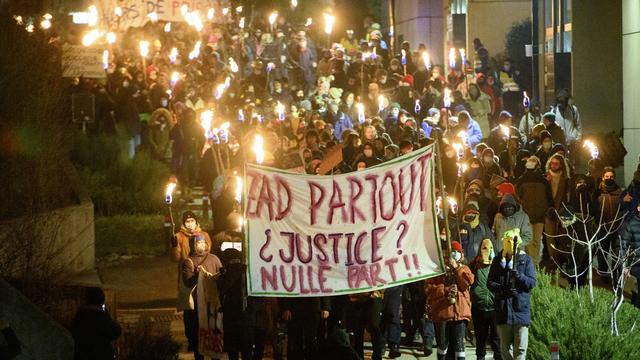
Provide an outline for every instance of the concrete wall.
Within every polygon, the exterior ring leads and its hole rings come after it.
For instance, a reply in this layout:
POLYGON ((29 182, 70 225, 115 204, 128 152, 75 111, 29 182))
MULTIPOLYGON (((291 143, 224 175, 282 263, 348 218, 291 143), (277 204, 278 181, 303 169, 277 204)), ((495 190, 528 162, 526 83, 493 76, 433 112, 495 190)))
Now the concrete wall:
MULTIPOLYGON (((444 59, 442 45, 444 38, 443 31, 444 27, 443 8, 443 0, 396 0, 395 5, 395 31, 397 40, 401 34, 403 39, 410 42, 413 49, 417 49, 418 43, 424 43, 427 47, 431 56, 432 62, 436 64, 442 64, 444 59)), ((400 43, 395 45, 399 49, 400 43)))
POLYGON ((638 162, 638 154, 640 154, 640 95, 638 91, 638 84, 640 84, 640 67, 637 65, 640 58, 640 0, 622 0, 622 60, 623 74, 622 78, 623 92, 623 107, 624 141, 628 154, 625 159, 625 183, 629 183, 632 178, 638 162))
POLYGON ((41 235, 31 245, 38 246, 38 250, 34 250, 30 255, 30 260, 35 263, 30 268, 50 269, 54 271, 63 269, 66 276, 94 269, 95 265, 95 244, 94 213, 93 202, 84 202, 78 205, 63 208, 44 214, 40 214, 30 218, 19 218, 0 223, 0 242, 11 245, 7 247, 0 246, 0 251, 8 252, 0 255, 0 259, 4 259, 8 255, 18 260, 12 258, 14 269, 0 275, 21 278, 23 266, 20 260, 21 253, 16 251, 16 231, 20 231, 25 225, 36 227, 33 232, 41 235))
POLYGON ((74 356, 74 342, 68 331, 32 304, 20 293, 0 278, 0 318, 8 322, 16 334, 21 344, 22 352, 15 360, 38 360, 42 359, 53 360, 72 360, 74 356))
MULTIPOLYGON (((613 130, 617 132, 622 128, 622 92, 622 44, 620 40, 622 35, 622 3, 618 1, 606 2, 606 7, 600 0, 574 0, 572 9, 573 13, 572 32, 572 91, 581 116, 585 135, 598 132, 609 132, 613 130)), ((634 64, 637 68, 637 57, 634 64)))
POLYGON ((517 23, 531 17, 531 0, 468 0, 467 11, 467 52, 471 61, 474 53, 473 44, 473 38, 480 38, 492 58, 497 54, 505 51, 505 38, 514 23, 517 23))

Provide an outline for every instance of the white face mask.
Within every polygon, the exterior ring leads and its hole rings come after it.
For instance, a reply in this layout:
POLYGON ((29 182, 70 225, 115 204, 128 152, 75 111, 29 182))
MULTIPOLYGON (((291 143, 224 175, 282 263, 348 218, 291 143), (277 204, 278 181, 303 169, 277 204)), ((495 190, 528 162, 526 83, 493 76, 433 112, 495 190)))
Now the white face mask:
POLYGON ((533 161, 527 161, 525 165, 526 169, 532 170, 536 168, 537 164, 537 162, 533 161))
POLYGON ((166 99, 162 99, 161 102, 162 107, 166 107, 168 104, 168 100, 166 99))
POLYGON ((547 150, 551 149, 552 144, 549 142, 545 142, 543 143, 543 147, 546 151, 547 150))
POLYGON ((195 222, 188 222, 190 223, 186 223, 185 226, 188 230, 192 231, 196 229, 197 227, 197 223, 195 222))
POLYGON ((453 251, 451 252, 451 256, 455 261, 459 262, 462 258, 462 253, 461 253, 457 251, 453 251))
POLYGON ((371 157, 373 155, 373 151, 371 149, 367 149, 363 151, 364 155, 367 157, 371 157))

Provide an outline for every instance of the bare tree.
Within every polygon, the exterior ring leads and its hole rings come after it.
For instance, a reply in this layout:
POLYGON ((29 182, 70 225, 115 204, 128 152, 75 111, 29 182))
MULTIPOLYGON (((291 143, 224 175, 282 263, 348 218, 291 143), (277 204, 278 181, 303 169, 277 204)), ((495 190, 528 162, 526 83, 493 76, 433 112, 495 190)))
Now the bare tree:
MULTIPOLYGON (((574 270, 572 274, 562 267, 552 255, 551 258, 565 276, 574 279, 576 287, 578 287, 578 279, 586 273, 587 277, 588 289, 590 302, 593 303, 594 299, 593 290, 593 261, 594 255, 600 250, 602 250, 601 243, 606 239, 617 233, 622 225, 624 216, 620 211, 620 206, 618 206, 614 219, 607 222, 603 220, 604 207, 601 205, 600 216, 596 219, 590 214, 588 204, 584 204, 582 196, 579 196, 580 212, 574 212, 565 205, 564 210, 573 218, 562 226, 566 229, 564 234, 556 235, 546 234, 548 238, 556 239, 567 238, 570 242, 570 246, 568 250, 560 249, 552 243, 551 246, 554 250, 563 255, 571 257, 574 270), (575 252, 580 248, 586 249, 586 264, 580 262, 577 258, 578 254, 575 252), (597 220, 597 226, 590 225, 596 223, 597 220), (586 265, 586 268, 582 269, 580 268, 586 265)), ((561 218, 559 212, 555 211, 557 218, 561 218)))

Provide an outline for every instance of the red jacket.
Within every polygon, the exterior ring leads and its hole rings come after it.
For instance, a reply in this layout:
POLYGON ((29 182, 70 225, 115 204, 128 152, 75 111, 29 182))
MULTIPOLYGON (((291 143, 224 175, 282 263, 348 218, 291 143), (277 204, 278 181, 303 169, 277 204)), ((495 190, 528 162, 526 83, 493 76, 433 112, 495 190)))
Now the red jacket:
POLYGON ((442 275, 434 278, 428 279, 425 283, 425 291, 427 295, 430 311, 431 318, 434 322, 453 321, 464 320, 471 321, 471 303, 469 291, 475 277, 467 265, 461 265, 452 273, 458 288, 457 296, 455 304, 450 304, 447 292, 446 275, 442 275))

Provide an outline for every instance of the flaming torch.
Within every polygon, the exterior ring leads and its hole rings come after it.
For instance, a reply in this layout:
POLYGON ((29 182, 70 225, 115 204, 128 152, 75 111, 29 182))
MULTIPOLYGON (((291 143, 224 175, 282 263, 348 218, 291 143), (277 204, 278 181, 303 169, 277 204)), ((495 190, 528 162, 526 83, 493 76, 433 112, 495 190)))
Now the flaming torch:
POLYGON ((256 163, 258 164, 262 164, 264 160, 264 152, 263 148, 264 142, 263 137, 260 135, 256 135, 252 149, 255 153, 256 159, 256 163))
POLYGON ((599 150, 597 146, 590 140, 585 140, 583 146, 583 147, 587 147, 589 149, 591 157, 591 159, 595 159, 599 158, 599 150))
POLYGON ((456 67, 456 53, 455 48, 450 48, 449 51, 448 62, 450 70, 455 69, 456 67))
POLYGON ((363 124, 365 121, 364 105, 361 103, 357 103, 356 106, 358 114, 358 120, 360 124, 363 124))
POLYGON ((103 53, 102 57, 103 67, 104 70, 107 70, 109 66, 109 50, 104 50, 103 53))
POLYGON ((426 51, 425 50, 422 54, 422 59, 426 68, 429 70, 431 69, 431 62, 429 53, 426 51))
POLYGON ((176 47, 172 48, 169 55, 170 63, 173 65, 176 61, 178 55, 178 51, 176 47))
POLYGON ((378 106, 379 112, 380 112, 384 111, 385 107, 385 100, 386 100, 384 96, 383 95, 379 95, 378 98, 378 106))
POLYGON ((213 137, 213 133, 211 129, 213 120, 213 111, 209 110, 205 110, 200 116, 200 123, 205 132, 205 135, 206 139, 212 139, 213 137))
POLYGON ((403 67, 403 70, 405 77, 407 73, 407 61, 406 57, 407 55, 405 50, 403 48, 401 51, 401 63, 403 67))
POLYGON ((278 16, 278 12, 274 11, 268 17, 268 21, 270 25, 270 32, 273 33, 274 29, 274 25, 276 21, 278 16))
POLYGON ((444 93, 443 102, 444 106, 447 110, 450 108, 451 104, 451 91, 449 88, 445 88, 444 93))
POLYGON ((415 103, 414 112, 416 116, 420 113, 421 109, 420 100, 418 99, 416 99, 415 103))
POLYGON ((236 180, 235 199, 238 204, 240 204, 242 201, 243 185, 242 178, 239 176, 235 176, 236 180))
POLYGON ((507 126, 501 124, 499 125, 502 132, 505 137, 505 138, 508 143, 510 136, 510 128, 507 126))
POLYGON ((278 120, 280 121, 284 121, 285 119, 285 106, 281 103, 278 101, 276 105, 275 109, 278 115, 278 120))

